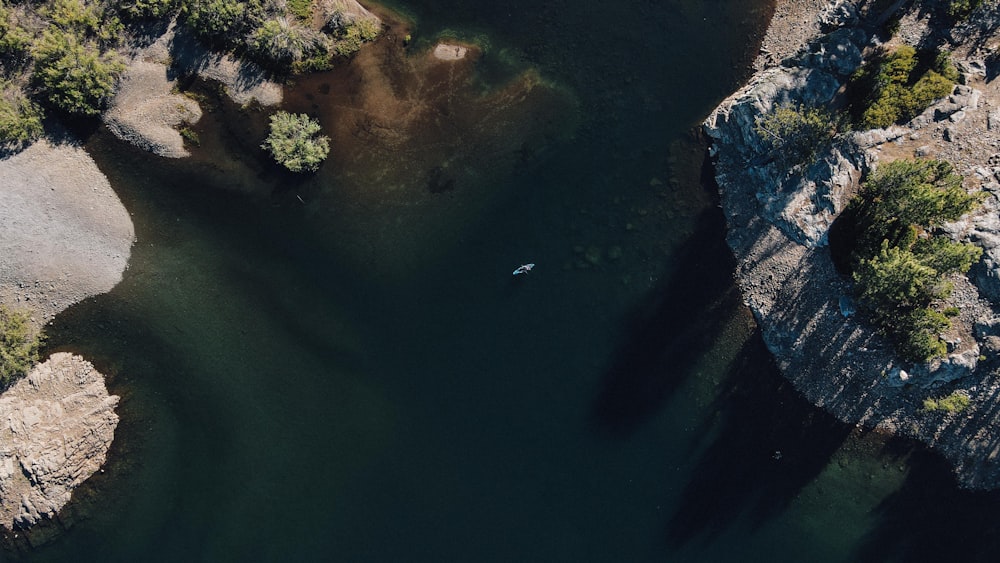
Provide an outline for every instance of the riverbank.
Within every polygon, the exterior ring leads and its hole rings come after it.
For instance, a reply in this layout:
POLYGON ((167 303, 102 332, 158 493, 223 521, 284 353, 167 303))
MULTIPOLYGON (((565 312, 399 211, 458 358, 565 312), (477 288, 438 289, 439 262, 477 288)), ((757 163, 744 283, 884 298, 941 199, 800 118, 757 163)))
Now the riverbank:
POLYGON ((996 123, 991 125, 1000 90, 986 75, 986 51, 973 46, 986 40, 980 32, 995 15, 982 9, 947 35, 933 26, 929 14, 913 11, 902 14, 900 31, 892 41, 877 37, 866 24, 883 16, 867 12, 866 2, 812 2, 806 15, 798 2, 779 2, 776 12, 800 15, 773 19, 756 73, 741 90, 723 102, 706 121, 704 128, 713 141, 717 177, 729 229, 727 240, 737 259, 736 275, 745 300, 760 324, 764 338, 786 378, 807 398, 847 423, 918 438, 951 460, 960 483, 970 488, 989 489, 1000 487, 1000 437, 990 431, 999 421, 996 408, 1000 393, 993 303, 998 303, 995 286, 997 188, 994 152, 1000 144, 996 123), (909 365, 896 359, 890 346, 868 325, 852 315, 852 283, 835 270, 828 244, 829 229, 855 192, 862 177, 881 162, 928 155, 949 160, 966 179, 966 188, 990 193, 980 212, 945 229, 955 240, 971 241, 985 248, 984 258, 969 277, 955 277, 953 303, 963 310, 946 338, 950 343, 948 358, 925 365, 909 365), (756 121, 776 106, 789 103, 839 107, 838 94, 867 51, 903 43, 948 47, 964 79, 950 96, 937 102, 909 123, 880 130, 844 134, 812 164, 796 174, 758 158, 765 146, 756 129, 756 121), (969 408, 955 413, 929 412, 923 401, 951 393, 965 394, 970 400, 969 408), (806 49, 789 54, 784 37, 805 36, 806 49))
MULTIPOLYGON (((28 314, 36 331, 69 306, 110 290, 120 282, 127 267, 135 235, 131 217, 92 158, 75 141, 50 138, 40 140, 19 153, 0 160, 0 183, 3 187, 3 203, 0 207, 0 304, 28 314)), ((0 419, 5 420, 0 453, 0 525, 12 531, 26 528, 55 515, 70 499, 73 490, 100 468, 111 445, 118 420, 114 410, 119 398, 108 394, 103 376, 79 356, 56 354, 35 367, 0 396, 0 419)))

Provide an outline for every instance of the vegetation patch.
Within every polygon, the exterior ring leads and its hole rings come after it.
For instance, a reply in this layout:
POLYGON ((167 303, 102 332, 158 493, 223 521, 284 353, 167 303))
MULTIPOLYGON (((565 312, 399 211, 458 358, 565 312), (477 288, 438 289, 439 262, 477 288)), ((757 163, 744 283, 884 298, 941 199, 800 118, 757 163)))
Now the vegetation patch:
POLYGON ((321 128, 319 123, 306 115, 279 111, 270 117, 270 133, 261 147, 270 152, 276 161, 292 172, 309 172, 316 171, 327 156, 330 150, 328 137, 319 135, 321 128))
POLYGON ((927 53, 920 57, 913 47, 902 45, 890 54, 880 56, 861 67, 852 78, 849 87, 854 102, 852 111, 856 122, 862 129, 884 128, 894 124, 908 122, 922 112, 936 100, 950 94, 959 75, 949 61, 946 53, 927 53))
POLYGON ((782 166, 791 167, 813 161, 818 154, 828 146, 834 135, 835 129, 830 113, 823 109, 801 105, 784 104, 774 108, 767 114, 757 120, 756 131, 763 140, 767 148, 767 153, 782 166))
POLYGON ((973 11, 983 4, 983 0, 946 0, 945 10, 948 17, 953 23, 957 23, 966 19, 970 16, 973 11))
POLYGON ((15 148, 31 142, 39 137, 43 130, 41 109, 18 89, 8 82, 0 80, 0 148, 15 148))
POLYGON ((853 276, 860 304, 877 327, 893 341, 899 354, 907 361, 922 362, 946 354, 946 345, 938 335, 952 325, 949 316, 956 314, 953 308, 942 308, 941 301, 950 296, 952 286, 946 276, 966 272, 981 255, 983 249, 968 243, 957 243, 934 231, 943 223, 956 220, 979 204, 981 194, 968 194, 962 186, 962 180, 946 161, 928 160, 900 160, 882 165, 863 185, 859 194, 849 205, 844 214, 854 223, 851 237, 855 242, 852 255, 853 276))
POLYGON ((4 389, 18 378, 26 374, 38 361, 38 351, 42 339, 42 335, 33 331, 29 322, 29 318, 26 314, 11 310, 0 304, 0 389, 4 389))
POLYGON ((923 410, 926 412, 934 412, 959 413, 965 410, 969 407, 971 402, 969 396, 963 391, 957 390, 946 396, 941 398, 926 398, 923 402, 923 410))

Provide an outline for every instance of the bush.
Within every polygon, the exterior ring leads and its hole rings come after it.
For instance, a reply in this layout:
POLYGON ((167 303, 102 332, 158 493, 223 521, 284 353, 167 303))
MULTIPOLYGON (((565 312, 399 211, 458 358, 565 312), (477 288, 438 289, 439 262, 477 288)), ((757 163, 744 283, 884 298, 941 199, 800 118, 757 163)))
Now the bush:
POLYGON ((977 8, 982 4, 982 0, 947 0, 946 12, 949 18, 954 22, 958 22, 965 19, 977 8))
POLYGON ((334 53, 341 56, 349 56, 358 51, 365 42, 374 40, 380 32, 380 25, 378 20, 361 18, 351 21, 342 18, 339 20, 336 12, 327 27, 333 29, 334 35, 334 53), (343 21, 341 25, 332 25, 333 21, 343 21))
POLYGON ((794 106, 786 104, 777 107, 756 122, 756 132, 764 140, 769 152, 783 166, 794 166, 814 159, 817 153, 824 149, 833 136, 834 128, 830 114, 822 109, 798 105, 794 106))
POLYGON ((939 399, 928 398, 923 401, 923 410, 929 412, 937 412, 958 413, 967 409, 971 403, 969 396, 964 392, 957 390, 947 396, 939 399))
POLYGON ((939 52, 929 64, 921 64, 915 49, 904 44, 879 61, 874 61, 862 67, 852 79, 851 89, 862 91, 863 104, 859 124, 865 129, 884 128, 896 123, 904 123, 916 117, 936 100, 951 93, 958 75, 945 54, 939 52))
POLYGON ((27 315, 9 309, 0 304, 0 388, 5 388, 16 379, 26 374, 38 362, 38 351, 42 337, 31 329, 27 315))
POLYGON ((15 23, 12 19, 10 11, 0 1, 0 58, 4 59, 5 70, 13 70, 10 63, 19 66, 23 64, 29 52, 32 40, 31 34, 15 23))
POLYGON ((23 145, 36 139, 43 133, 41 109, 33 102, 26 98, 20 90, 8 84, 0 83, 0 147, 11 148, 23 145))
POLYGON ((125 65, 114 50, 102 53, 93 45, 81 44, 78 38, 71 34, 50 30, 45 31, 35 48, 36 65, 34 79, 43 89, 47 100, 56 108, 70 114, 85 115, 96 115, 100 113, 114 89, 117 79, 125 69, 125 65))
POLYGON ((250 49, 257 59, 269 66, 276 66, 282 70, 287 70, 292 64, 303 60, 308 54, 318 52, 326 53, 325 47, 320 37, 310 30, 290 25, 286 19, 280 18, 266 21, 252 33, 248 41, 250 49))
POLYGON ((259 2, 242 2, 238 0, 187 0, 183 9, 186 24, 200 37, 222 45, 232 45, 242 40, 247 30, 255 28, 261 23, 263 16, 263 9, 259 2))
POLYGON ((270 117, 270 134, 261 147, 270 152, 277 162, 293 172, 316 171, 329 152, 329 137, 317 136, 321 129, 320 124, 304 114, 296 114, 280 111, 270 117))
POLYGON ((155 20, 164 18, 174 12, 178 5, 177 0, 125 0, 119 7, 122 12, 128 19, 135 20, 155 20))
POLYGON ((124 29, 119 19, 113 13, 105 13, 97 3, 84 4, 81 0, 55 0, 51 6, 44 11, 44 15, 49 17, 51 24, 52 31, 58 31, 81 38, 91 38, 96 39, 104 46, 119 44, 124 29))

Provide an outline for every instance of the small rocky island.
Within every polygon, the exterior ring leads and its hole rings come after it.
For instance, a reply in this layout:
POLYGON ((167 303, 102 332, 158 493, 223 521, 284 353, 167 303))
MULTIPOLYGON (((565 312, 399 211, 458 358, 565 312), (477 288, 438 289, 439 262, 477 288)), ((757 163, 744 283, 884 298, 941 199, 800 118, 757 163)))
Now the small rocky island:
POLYGON ((1000 437, 993 430, 1000 421, 1000 314, 1000 84, 995 79, 999 62, 996 57, 1000 9, 995 2, 896 2, 890 5, 862 0, 780 1, 749 83, 718 106, 705 122, 728 228, 728 242, 738 262, 736 276, 746 302, 758 320, 765 341, 785 375, 807 399, 848 423, 921 440, 950 459, 961 485, 976 489, 1000 488, 1000 437), (922 236, 941 236, 957 244, 976 244, 978 259, 968 274, 948 275, 948 296, 934 305, 951 315, 947 330, 930 336, 945 352, 925 362, 906 359, 857 304, 855 279, 838 268, 831 247, 839 218, 872 174, 892 161, 931 158, 947 162, 964 178, 962 185, 981 205, 959 219, 927 230, 922 236), (829 142, 817 143, 813 155, 793 165, 773 153, 772 133, 761 124, 777 112, 810 108, 845 117, 850 101, 846 94, 866 63, 917 51, 938 53, 955 69, 956 81, 919 113, 876 128, 839 126, 829 142))
POLYGON ((0 396, 0 420, 5 421, 0 431, 0 524, 9 530, 24 529, 44 519, 51 519, 70 500, 72 491, 103 465, 119 419, 114 410, 120 398, 108 393, 103 376, 88 362, 79 356, 58 352, 39 365, 0 396))

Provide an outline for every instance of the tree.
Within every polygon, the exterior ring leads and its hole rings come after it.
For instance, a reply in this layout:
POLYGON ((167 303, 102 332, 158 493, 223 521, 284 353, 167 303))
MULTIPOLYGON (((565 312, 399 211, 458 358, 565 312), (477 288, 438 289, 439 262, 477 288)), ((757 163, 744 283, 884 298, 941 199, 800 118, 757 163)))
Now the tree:
POLYGON ((965 273, 981 255, 982 249, 971 244, 954 242, 942 235, 933 235, 933 229, 948 221, 954 221, 973 209, 980 200, 980 195, 967 193, 962 186, 962 180, 947 162, 933 160, 901 161, 884 164, 867 180, 849 206, 848 215, 855 217, 856 246, 853 254, 855 283, 859 301, 874 323, 893 340, 900 355, 909 361, 923 361, 946 354, 946 346, 938 335, 950 326, 948 318, 933 308, 934 304, 950 295, 953 286, 944 276, 956 273, 965 273))
POLYGON ((870 257, 879 251, 883 240, 888 240, 891 246, 900 246, 908 239, 913 238, 912 229, 930 229, 950 221, 954 221, 973 209, 981 199, 981 194, 969 194, 962 186, 962 178, 953 172, 953 168, 949 162, 930 159, 899 160, 880 166, 863 185, 858 197, 851 204, 855 209, 859 226, 859 238, 855 252, 860 257, 870 257))
POLYGON ((0 389, 7 387, 11 382, 27 373, 38 362, 38 351, 42 337, 40 334, 34 334, 30 326, 28 316, 22 313, 13 311, 0 304, 0 389))
POLYGON ((280 111, 270 116, 270 133, 261 147, 270 152, 277 162, 294 172, 316 171, 329 152, 329 137, 318 135, 321 129, 320 124, 304 114, 296 114, 280 111))
POLYGON ((812 160, 826 145, 833 137, 834 128, 830 114, 819 108, 785 104, 777 107, 757 120, 756 127, 757 133, 762 138, 770 153, 784 166, 792 166, 812 160))

